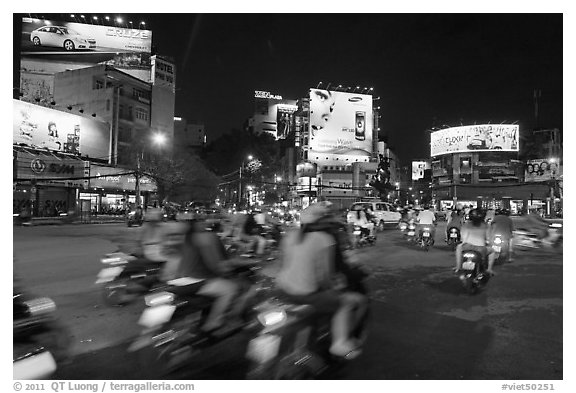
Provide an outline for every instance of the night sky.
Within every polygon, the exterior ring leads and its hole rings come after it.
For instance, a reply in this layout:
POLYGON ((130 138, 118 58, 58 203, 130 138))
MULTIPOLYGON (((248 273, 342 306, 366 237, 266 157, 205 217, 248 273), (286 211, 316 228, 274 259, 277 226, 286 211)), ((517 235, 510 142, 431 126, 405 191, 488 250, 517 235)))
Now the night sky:
POLYGON ((562 128, 563 14, 300 14, 121 14, 126 20, 144 21, 153 34, 153 44, 158 54, 174 57, 177 68, 176 116, 205 123, 209 142, 234 128, 239 129, 254 110, 253 90, 263 90, 294 99, 306 96, 309 88, 317 86, 319 82, 348 86, 374 87, 375 96, 380 96, 381 136, 386 135, 402 161, 429 157, 427 130, 433 126, 508 122, 519 121, 521 131, 535 126, 533 89, 541 89, 540 126, 562 128))

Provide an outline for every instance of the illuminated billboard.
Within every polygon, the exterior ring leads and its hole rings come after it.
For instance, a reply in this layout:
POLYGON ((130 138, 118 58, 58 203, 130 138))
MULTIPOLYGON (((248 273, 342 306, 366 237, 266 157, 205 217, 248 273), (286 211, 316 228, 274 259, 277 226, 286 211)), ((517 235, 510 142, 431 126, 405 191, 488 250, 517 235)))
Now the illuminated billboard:
POLYGON ((562 174, 561 168, 555 160, 549 159, 536 159, 527 161, 525 169, 525 182, 534 182, 547 181, 559 178, 562 174))
POLYGON ((485 151, 504 151, 519 152, 519 125, 497 125, 487 124, 485 125, 476 125, 456 127, 449 128, 437 131, 431 133, 431 155, 432 157, 444 154, 464 152, 485 151))
POLYGON ((425 170, 430 169, 431 169, 431 166, 429 162, 425 161, 412 161, 412 180, 418 180, 424 178, 424 174, 425 170))
POLYGON ((254 95, 255 99, 254 129, 257 134, 268 133, 275 137, 275 139, 285 139, 288 135, 294 123, 294 114, 298 108, 296 104, 296 100, 285 99, 280 95, 273 94, 269 92, 256 90, 254 95))
POLYGON ((40 60, 45 63, 61 63, 64 68, 64 63, 92 65, 105 63, 122 70, 138 72, 150 79, 150 56, 152 41, 152 32, 148 30, 123 28, 118 27, 48 20, 25 17, 22 21, 21 56, 31 60, 40 60))
POLYGON ((372 111, 372 96, 368 95, 315 89, 310 89, 309 155, 307 159, 325 165, 343 165, 358 161, 367 161, 372 153, 373 116, 372 111))
POLYGON ((107 123, 59 111, 17 100, 13 100, 13 144, 24 144, 28 146, 81 155, 99 159, 109 159, 110 143, 110 127, 107 123))

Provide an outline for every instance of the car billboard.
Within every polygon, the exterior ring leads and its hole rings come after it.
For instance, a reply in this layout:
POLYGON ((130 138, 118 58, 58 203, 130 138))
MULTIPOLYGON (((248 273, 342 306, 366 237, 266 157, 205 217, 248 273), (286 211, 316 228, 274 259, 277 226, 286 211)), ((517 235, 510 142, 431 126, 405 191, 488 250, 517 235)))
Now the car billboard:
POLYGON ((76 154, 104 160, 109 159, 110 143, 110 126, 106 123, 97 120, 63 112, 17 100, 13 100, 13 143, 26 145, 32 147, 76 154))
POLYGON ((368 95, 317 89, 310 89, 309 153, 308 160, 328 165, 341 165, 357 161, 368 161, 373 151, 372 140, 373 129, 372 96, 368 95))
POLYGON ((485 125, 478 125, 454 127, 432 132, 430 148, 432 157, 444 154, 464 152, 487 151, 508 151, 519 152, 519 126, 502 124, 498 125, 487 124, 485 125))
POLYGON ((146 70, 150 79, 152 34, 150 30, 124 28, 118 27, 49 20, 24 17, 22 21, 21 58, 35 59, 50 63, 74 63, 90 65, 105 63, 122 70, 146 70))

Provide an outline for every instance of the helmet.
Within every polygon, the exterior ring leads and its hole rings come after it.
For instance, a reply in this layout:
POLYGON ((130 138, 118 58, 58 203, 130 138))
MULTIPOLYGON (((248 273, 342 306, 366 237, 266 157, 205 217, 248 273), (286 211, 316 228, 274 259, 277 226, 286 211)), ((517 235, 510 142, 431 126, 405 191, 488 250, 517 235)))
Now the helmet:
POLYGON ((332 203, 328 201, 323 201, 312 204, 301 212, 300 217, 300 222, 304 225, 313 223, 317 222, 322 219, 332 217, 332 203))
POLYGON ((483 221, 485 217, 485 213, 480 209, 475 208, 477 209, 472 209, 469 213, 469 219, 474 223, 482 222, 483 221))
POLYGON ((146 211, 145 216, 145 221, 161 221, 163 218, 163 213, 162 209, 158 208, 150 208, 146 211))

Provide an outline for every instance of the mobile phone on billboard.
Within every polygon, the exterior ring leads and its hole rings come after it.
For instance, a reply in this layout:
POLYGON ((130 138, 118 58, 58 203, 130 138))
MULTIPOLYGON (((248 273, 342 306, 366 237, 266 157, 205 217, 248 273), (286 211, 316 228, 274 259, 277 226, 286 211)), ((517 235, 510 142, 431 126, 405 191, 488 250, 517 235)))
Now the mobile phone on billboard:
POLYGON ((355 139, 358 140, 362 141, 366 139, 365 130, 365 112, 361 111, 357 111, 356 113, 355 120, 355 139))

